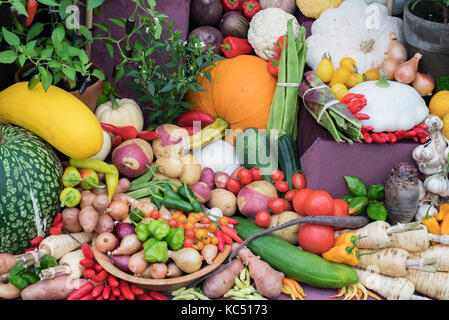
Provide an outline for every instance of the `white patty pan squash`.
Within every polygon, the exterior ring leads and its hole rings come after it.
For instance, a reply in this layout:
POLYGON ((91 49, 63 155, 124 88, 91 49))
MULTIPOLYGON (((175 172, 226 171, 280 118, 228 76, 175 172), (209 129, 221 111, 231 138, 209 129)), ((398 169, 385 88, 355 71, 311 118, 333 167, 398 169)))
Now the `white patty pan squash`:
POLYGON ((296 3, 302 14, 307 17, 317 19, 324 10, 331 8, 336 8, 345 0, 296 0, 296 3))
POLYGON ((367 100, 367 104, 360 112, 369 115, 370 119, 361 121, 363 126, 371 126, 374 128, 373 132, 391 132, 399 130, 410 130, 415 126, 423 122, 429 113, 427 106, 424 100, 416 90, 411 86, 381 78, 379 81, 365 81, 348 90, 352 93, 363 94, 367 100))
POLYGON ((116 126, 134 126, 137 130, 137 132, 142 132, 144 123, 143 114, 140 107, 135 100, 124 98, 122 99, 116 99, 117 105, 113 105, 111 101, 108 101, 98 106, 95 112, 95 115, 101 123, 105 123, 110 124, 116 126))
POLYGON ((345 57, 351 57, 356 61, 359 73, 363 73, 369 69, 376 68, 384 61, 384 54, 388 49, 390 38, 390 32, 395 32, 400 42, 402 38, 402 19, 395 17, 388 16, 388 11, 386 7, 377 3, 369 5, 360 0, 346 0, 337 8, 325 10, 317 20, 312 24, 311 31, 312 35, 307 40, 307 44, 308 48, 306 60, 307 63, 315 72, 323 56, 327 51, 330 55, 335 69, 339 67, 340 60, 345 57))

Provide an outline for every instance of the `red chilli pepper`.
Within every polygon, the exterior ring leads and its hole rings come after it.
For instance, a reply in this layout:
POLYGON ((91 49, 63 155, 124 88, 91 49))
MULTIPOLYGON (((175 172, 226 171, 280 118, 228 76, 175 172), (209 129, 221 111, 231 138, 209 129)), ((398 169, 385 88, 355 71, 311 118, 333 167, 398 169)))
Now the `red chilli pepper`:
POLYGON ((96 272, 99 272, 103 270, 103 268, 100 264, 96 263, 95 262, 93 267, 96 272))
POLYGON ((367 120, 371 118, 366 114, 360 113, 359 113, 355 113, 353 114, 356 119, 361 120, 367 120))
POLYGON ((362 94, 361 94, 350 93, 346 95, 339 101, 344 104, 345 104, 349 102, 354 99, 358 99, 366 97, 362 94))
POLYGON ((83 272, 83 278, 88 279, 90 279, 94 277, 95 275, 95 271, 92 269, 85 269, 83 272))
POLYGON ((237 234, 237 231, 233 228, 227 225, 223 225, 221 228, 221 229, 224 233, 229 235, 230 234, 237 234))
POLYGON ((147 293, 144 293, 140 295, 136 295, 136 299, 139 300, 152 300, 154 299, 150 297, 147 293))
POLYGON ((112 294, 117 297, 121 295, 120 289, 117 287, 112 287, 112 294))
POLYGON ((230 245, 233 244, 233 242, 232 238, 228 236, 228 235, 223 232, 223 237, 225 244, 226 244, 230 245))
POLYGON ((236 220, 229 217, 226 217, 228 222, 228 224, 230 224, 234 225, 239 223, 240 222, 236 220))
POLYGON ((25 22, 26 26, 27 26, 31 25, 34 19, 37 9, 38 5, 38 1, 34 0, 28 0, 27 3, 27 13, 28 17, 26 17, 25 22))
POLYGON ((25 252, 28 252, 33 251, 39 248, 36 246, 35 247, 31 247, 31 248, 25 250, 25 252))
POLYGON ((197 122, 201 122, 201 124, 205 123, 207 124, 211 124, 215 121, 214 120, 210 115, 202 111, 197 110, 193 110, 184 113, 177 119, 177 123, 182 126, 194 126, 196 121, 197 122))
POLYGON ((278 77, 279 67, 280 59, 279 57, 273 58, 269 57, 269 62, 268 60, 267 66, 268 70, 273 76, 278 77))
POLYGON ((231 11, 235 11, 239 9, 240 4, 240 0, 222 0, 222 5, 225 11, 226 12, 231 11))
POLYGON ((227 36, 229 37, 224 38, 223 43, 222 43, 220 48, 226 57, 230 58, 238 56, 238 55, 247 54, 251 53, 253 49, 251 45, 249 43, 247 39, 240 39, 242 38, 227 36))
POLYGON ((151 141, 160 138, 160 136, 157 132, 149 130, 147 131, 143 131, 137 134, 137 138, 144 139, 142 140, 151 141))
POLYGON ((94 300, 105 300, 101 294, 100 296, 99 296, 94 300))
POLYGON ((52 235, 59 235, 62 231, 62 223, 58 226, 56 226, 49 229, 49 234, 52 235))
MULTIPOLYGON (((283 49, 285 37, 285 35, 281 35, 274 44, 274 46, 276 49, 275 51, 278 56, 282 56, 281 55, 283 49)), ((287 38, 286 45, 288 44, 288 40, 287 38)))
POLYGON ((155 300, 168 300, 168 298, 162 294, 158 292, 154 291, 150 291, 149 293, 150 297, 154 299, 155 300))
POLYGON ((88 294, 79 299, 80 300, 93 300, 96 298, 90 293, 88 293, 88 294))
POLYGON ((87 243, 84 243, 82 246, 82 252, 85 258, 93 260, 94 259, 94 255, 90 247, 87 243))
POLYGON ((91 293, 93 297, 97 297, 100 296, 100 295, 104 289, 104 285, 100 284, 98 284, 92 291, 92 293, 91 293))
POLYGON ((119 283, 115 276, 111 275, 109 275, 108 278, 108 282, 111 286, 112 287, 118 287, 119 285, 119 283))
POLYGON ((137 137, 137 129, 133 126, 120 126, 120 127, 109 124, 103 123, 101 123, 101 125, 102 129, 115 135, 119 136, 123 139, 121 140, 126 140, 133 139, 137 137))
POLYGON ((243 3, 243 15, 249 20, 251 20, 254 15, 262 9, 260 4, 255 0, 248 0, 243 3))
POLYGON ((363 138, 365 142, 366 143, 371 144, 373 141, 369 133, 367 132, 363 132, 362 135, 363 133, 363 138))
POLYGON ((119 287, 121 292, 123 296, 127 300, 135 300, 135 296, 133 292, 131 290, 127 281, 123 280, 120 280, 120 284, 119 287))
POLYGON ((83 259, 79 262, 80 264, 81 265, 88 269, 90 269, 94 267, 95 263, 92 259, 85 259, 87 258, 83 259))
POLYGON ((91 292, 94 288, 94 284, 90 282, 87 282, 78 289, 73 292, 68 296, 67 300, 79 300, 83 297, 91 292))
POLYGON ((31 240, 30 243, 31 245, 36 246, 37 246, 42 242, 43 238, 42 236, 37 236, 31 240))
POLYGON ((122 138, 120 136, 116 135, 115 134, 112 140, 112 147, 114 147, 114 148, 118 146, 122 142, 122 138))
POLYGON ((57 227, 58 225, 62 223, 62 214, 60 213, 58 213, 55 218, 52 225, 53 227, 57 227))
POLYGON ((109 274, 106 270, 102 270, 97 274, 92 277, 92 280, 97 283, 103 282, 104 281, 108 278, 109 274))
POLYGON ((102 293, 102 297, 106 300, 110 298, 111 294, 111 289, 112 289, 111 285, 107 284, 109 285, 106 285, 102 293))
POLYGON ((196 133, 201 131, 201 127, 189 126, 184 126, 186 127, 182 127, 187 130, 190 136, 191 136, 196 133))
POLYGON ((141 295, 145 293, 143 290, 134 285, 131 285, 130 288, 133 293, 137 296, 137 295, 141 295))
POLYGON ((109 300, 116 300, 117 299, 115 295, 111 295, 109 298, 109 300))
POLYGON ((388 141, 391 145, 391 143, 395 143, 397 142, 397 138, 396 137, 393 133, 390 132, 387 134, 389 139, 388 141))
POLYGON ((224 250, 224 244, 225 246, 223 234, 221 230, 218 230, 213 234, 217 237, 219 241, 217 245, 218 250, 221 252, 225 251, 224 250))

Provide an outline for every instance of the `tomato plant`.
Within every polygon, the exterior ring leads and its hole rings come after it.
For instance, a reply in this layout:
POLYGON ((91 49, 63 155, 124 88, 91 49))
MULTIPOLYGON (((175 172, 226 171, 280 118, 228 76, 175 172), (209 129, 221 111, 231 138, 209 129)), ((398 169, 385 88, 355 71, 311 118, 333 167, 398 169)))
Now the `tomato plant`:
POLYGON ((293 202, 293 207, 295 211, 296 212, 301 215, 304 215, 304 202, 306 198, 309 194, 313 192, 313 191, 314 190, 305 188, 298 191, 296 193, 293 199, 292 204, 293 202))
POLYGON ((301 248, 306 251, 319 255, 327 251, 333 247, 334 243, 334 232, 332 227, 313 224, 303 224, 299 227, 298 236, 298 241, 301 248))
POLYGON ((260 227, 264 228, 268 226, 270 224, 271 218, 270 214, 266 211, 261 211, 259 212, 258 212, 255 218, 255 223, 260 227))
POLYGON ((304 175, 297 173, 298 174, 294 174, 292 180, 293 187, 298 190, 300 190, 306 188, 306 180, 304 176, 304 175))
POLYGON ((326 191, 319 190, 311 192, 306 198, 305 197, 303 211, 305 215, 332 215, 334 210, 334 202, 332 197, 326 191))
POLYGON ((288 186, 287 182, 286 182, 282 180, 279 180, 275 182, 275 186, 276 190, 282 193, 284 193, 288 191, 289 190, 289 186, 288 186))
POLYGON ((271 179, 274 181, 284 180, 285 178, 285 174, 280 170, 276 170, 278 169, 274 170, 271 174, 271 179))
POLYGON ((259 168, 252 168, 250 171, 252 176, 252 180, 255 181, 259 181, 263 179, 263 170, 259 168))
POLYGON ((275 214, 279 214, 285 211, 285 204, 283 199, 279 198, 274 198, 269 201, 268 206, 272 211, 275 214))

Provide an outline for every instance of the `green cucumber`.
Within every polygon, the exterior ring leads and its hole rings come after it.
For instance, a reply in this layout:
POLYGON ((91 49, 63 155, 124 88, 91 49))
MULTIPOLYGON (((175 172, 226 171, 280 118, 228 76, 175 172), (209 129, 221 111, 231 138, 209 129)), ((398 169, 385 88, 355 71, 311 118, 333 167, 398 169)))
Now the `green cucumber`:
MULTIPOLYGON (((304 251, 281 239, 273 235, 269 234, 259 237, 249 242, 247 246, 254 254, 269 264, 275 269, 285 274, 285 276, 310 285, 322 288, 339 288, 357 283, 359 280, 357 273, 350 267, 346 265, 328 261, 315 254, 304 251)), ((242 239, 247 239, 252 235, 263 230, 246 218, 233 216, 239 222, 233 226, 242 239)))
POLYGON ((291 190, 293 187, 293 182, 292 184, 293 175, 300 172, 301 170, 299 158, 299 153, 298 153, 296 144, 292 137, 288 134, 285 134, 278 138, 278 160, 280 169, 284 172, 285 176, 285 180, 288 184, 291 190))

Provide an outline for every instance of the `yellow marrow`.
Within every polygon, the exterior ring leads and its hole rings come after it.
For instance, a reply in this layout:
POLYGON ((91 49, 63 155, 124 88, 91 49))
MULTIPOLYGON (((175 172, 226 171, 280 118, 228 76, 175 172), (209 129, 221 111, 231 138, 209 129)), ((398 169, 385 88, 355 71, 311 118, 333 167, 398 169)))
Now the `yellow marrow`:
POLYGON ((28 90, 28 82, 19 82, 0 92, 0 120, 12 124, 28 129, 45 140, 62 153, 72 158, 79 159, 85 159, 95 155, 101 150, 103 143, 103 134, 99 121, 86 105, 70 93, 55 86, 51 86, 45 93, 40 82, 32 90, 28 90))

